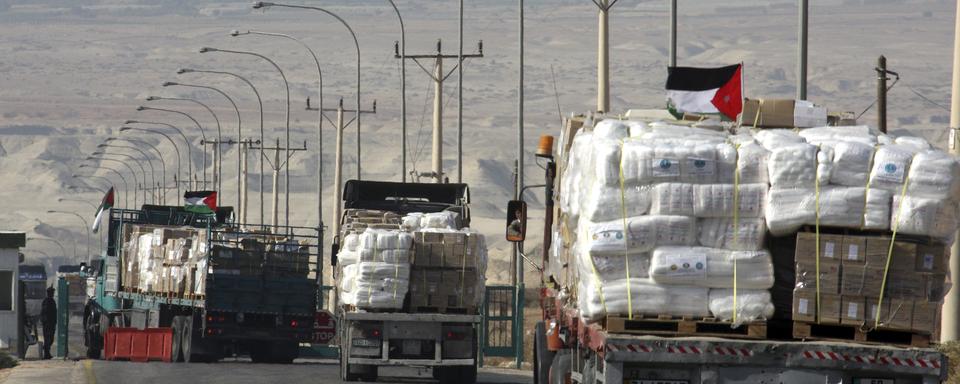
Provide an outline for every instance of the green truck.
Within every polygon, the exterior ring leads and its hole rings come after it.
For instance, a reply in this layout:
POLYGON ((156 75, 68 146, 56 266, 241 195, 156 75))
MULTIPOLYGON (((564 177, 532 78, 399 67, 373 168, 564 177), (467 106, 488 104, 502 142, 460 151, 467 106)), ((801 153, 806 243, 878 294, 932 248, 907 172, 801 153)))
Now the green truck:
POLYGON ((145 329, 152 328, 171 328, 173 333, 171 351, 172 361, 216 361, 224 357, 246 355, 254 362, 273 363, 291 363, 298 355, 300 342, 310 342, 313 335, 318 298, 317 279, 310 275, 318 270, 318 228, 237 225, 229 221, 233 209, 221 207, 216 214, 199 214, 168 206, 145 206, 140 210, 111 209, 109 222, 108 245, 103 257, 94 261, 91 270, 95 278, 95 292, 84 308, 84 334, 89 358, 100 358, 104 347, 105 334, 110 327, 145 329))

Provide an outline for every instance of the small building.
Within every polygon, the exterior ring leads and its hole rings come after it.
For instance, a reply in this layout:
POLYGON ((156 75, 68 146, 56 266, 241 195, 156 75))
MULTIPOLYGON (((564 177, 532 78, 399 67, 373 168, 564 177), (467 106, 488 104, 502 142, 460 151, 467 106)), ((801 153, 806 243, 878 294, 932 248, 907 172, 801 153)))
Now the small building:
POLYGON ((26 245, 26 236, 24 232, 0 231, 0 349, 10 349, 16 347, 18 334, 18 312, 21 308, 17 308, 18 286, 17 280, 19 275, 20 249, 26 245))

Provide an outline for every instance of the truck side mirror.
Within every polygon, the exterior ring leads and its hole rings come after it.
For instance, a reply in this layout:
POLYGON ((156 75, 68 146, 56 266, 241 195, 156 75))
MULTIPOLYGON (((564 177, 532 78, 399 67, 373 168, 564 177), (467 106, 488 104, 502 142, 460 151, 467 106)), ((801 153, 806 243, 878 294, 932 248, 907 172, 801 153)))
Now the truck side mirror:
POLYGON ((338 243, 333 243, 331 246, 331 266, 336 267, 338 262, 338 258, 337 256, 339 252, 340 247, 338 243))
POLYGON ((513 200, 508 203, 507 211, 506 230, 506 240, 510 242, 523 242, 525 238, 527 218, 527 205, 524 201, 518 200, 513 200))

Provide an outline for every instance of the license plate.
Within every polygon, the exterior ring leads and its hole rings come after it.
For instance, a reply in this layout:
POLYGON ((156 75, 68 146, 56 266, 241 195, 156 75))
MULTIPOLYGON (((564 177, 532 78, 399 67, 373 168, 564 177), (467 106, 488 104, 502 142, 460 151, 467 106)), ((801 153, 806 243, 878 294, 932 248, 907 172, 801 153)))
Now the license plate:
POLYGON ((854 384, 895 384, 895 380, 891 379, 866 378, 857 378, 854 380, 854 384))
POLYGON ((353 339, 352 342, 353 346, 358 347, 362 347, 371 348, 380 346, 380 341, 377 339, 365 339, 361 338, 359 339, 353 339))
POLYGON ((648 379, 632 379, 628 380, 624 380, 624 384, 689 384, 689 381, 685 380, 670 380, 648 379))
POLYGON ((421 355, 421 346, 422 344, 420 340, 402 340, 402 353, 406 355, 421 355))

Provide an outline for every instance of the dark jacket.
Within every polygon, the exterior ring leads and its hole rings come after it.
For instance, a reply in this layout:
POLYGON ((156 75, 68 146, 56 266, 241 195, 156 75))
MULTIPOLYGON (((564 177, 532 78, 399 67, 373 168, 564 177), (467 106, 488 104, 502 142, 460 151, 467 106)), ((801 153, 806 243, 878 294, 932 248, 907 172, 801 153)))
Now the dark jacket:
POLYGON ((57 307, 56 302, 53 298, 47 297, 42 303, 41 310, 40 319, 44 328, 55 328, 57 321, 57 307))

